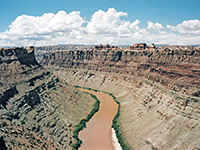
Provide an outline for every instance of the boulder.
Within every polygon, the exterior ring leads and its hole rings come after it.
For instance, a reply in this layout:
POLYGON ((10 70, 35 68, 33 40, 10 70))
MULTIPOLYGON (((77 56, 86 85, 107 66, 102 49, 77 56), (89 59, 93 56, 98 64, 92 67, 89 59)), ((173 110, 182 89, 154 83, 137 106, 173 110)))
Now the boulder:
POLYGON ((149 47, 149 49, 155 49, 156 47, 153 42, 149 47))

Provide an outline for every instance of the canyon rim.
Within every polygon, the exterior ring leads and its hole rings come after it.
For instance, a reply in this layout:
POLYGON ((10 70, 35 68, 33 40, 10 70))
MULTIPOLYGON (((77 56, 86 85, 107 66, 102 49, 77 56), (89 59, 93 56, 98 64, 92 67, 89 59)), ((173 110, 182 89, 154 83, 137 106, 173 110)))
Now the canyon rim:
POLYGON ((0 2, 0 126, 0 150, 114 150, 200 150, 200 14, 200 0, 170 0, 166 1, 152 0, 103 0, 99 1, 89 0, 55 0, 23 0, 17 1, 8 0, 0 2))

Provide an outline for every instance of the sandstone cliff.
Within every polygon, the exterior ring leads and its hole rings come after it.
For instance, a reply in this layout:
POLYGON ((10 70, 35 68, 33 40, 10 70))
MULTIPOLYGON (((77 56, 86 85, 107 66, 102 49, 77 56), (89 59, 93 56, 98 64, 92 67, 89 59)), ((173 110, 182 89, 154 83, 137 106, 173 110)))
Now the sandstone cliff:
POLYGON ((94 88, 113 93, 121 103, 120 126, 126 141, 132 149, 161 149, 159 150, 167 149, 200 149, 199 133, 200 123, 199 125, 200 111, 200 50, 176 50, 164 49, 162 50, 145 50, 133 51, 129 50, 125 51, 117 50, 113 51, 109 50, 86 50, 66 51, 51 53, 43 57, 42 63, 52 69, 55 73, 63 79, 72 84, 94 88))
POLYGON ((72 134, 73 126, 79 122, 79 120, 85 117, 91 108, 93 101, 86 95, 78 91, 71 86, 61 80, 45 69, 40 65, 37 62, 34 55, 34 48, 30 47, 22 48, 4 48, 0 49, 0 127, 1 143, 3 143, 5 148, 12 149, 71 149, 70 147, 73 143, 72 134))

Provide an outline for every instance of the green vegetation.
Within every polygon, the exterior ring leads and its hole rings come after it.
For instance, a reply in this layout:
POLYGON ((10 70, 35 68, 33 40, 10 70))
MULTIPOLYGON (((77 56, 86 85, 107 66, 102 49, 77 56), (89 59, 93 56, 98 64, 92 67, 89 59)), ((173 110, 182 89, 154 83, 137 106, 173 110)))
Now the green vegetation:
MULTIPOLYGON (((76 150, 81 146, 82 142, 78 137, 79 132, 82 130, 84 129, 82 128, 86 128, 86 122, 88 122, 92 117, 99 109, 99 106, 100 102, 95 95, 85 92, 84 93, 90 94, 92 98, 94 98, 96 101, 93 106, 93 108, 91 112, 90 112, 86 118, 87 119, 83 119, 79 122, 80 123, 76 125, 74 130, 73 131, 73 138, 77 140, 77 142, 76 143, 72 145, 72 150, 76 150)), ((82 87, 78 87, 76 88, 80 88, 82 87)))
MULTIPOLYGON (((109 95, 113 97, 114 101, 118 104, 118 109, 117 113, 114 118, 113 121, 112 128, 114 128, 114 130, 115 130, 118 141, 120 144, 123 150, 130 150, 130 147, 126 145, 123 139, 122 133, 120 131, 119 125, 117 121, 118 117, 119 119, 120 111, 120 102, 116 100, 116 98, 112 93, 104 92, 102 92, 109 95)), ((85 87, 75 86, 73 87, 79 88, 91 90, 97 92, 101 92, 98 90, 94 89, 85 87)), ((98 100, 97 97, 96 99, 98 100)))
POLYGON ((91 90, 96 92, 100 92, 100 90, 93 89, 91 88, 83 87, 75 85, 74 87, 79 88, 91 90))
POLYGON ((130 150, 130 147, 126 145, 123 139, 123 137, 120 131, 119 125, 117 121, 118 118, 120 114, 120 102, 116 100, 116 97, 111 93, 104 92, 107 94, 108 94, 113 97, 114 101, 118 104, 118 109, 117 113, 114 118, 113 121, 112 128, 114 128, 114 130, 115 130, 118 141, 120 144, 123 150, 130 150))

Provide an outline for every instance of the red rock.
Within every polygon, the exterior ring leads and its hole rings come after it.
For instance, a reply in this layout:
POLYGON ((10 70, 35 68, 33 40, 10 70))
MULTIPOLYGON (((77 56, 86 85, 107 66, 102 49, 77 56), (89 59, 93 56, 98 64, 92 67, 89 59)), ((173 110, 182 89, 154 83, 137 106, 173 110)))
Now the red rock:
POLYGON ((134 44, 134 45, 129 47, 129 49, 134 50, 145 50, 147 48, 147 44, 145 43, 138 43, 134 44))

